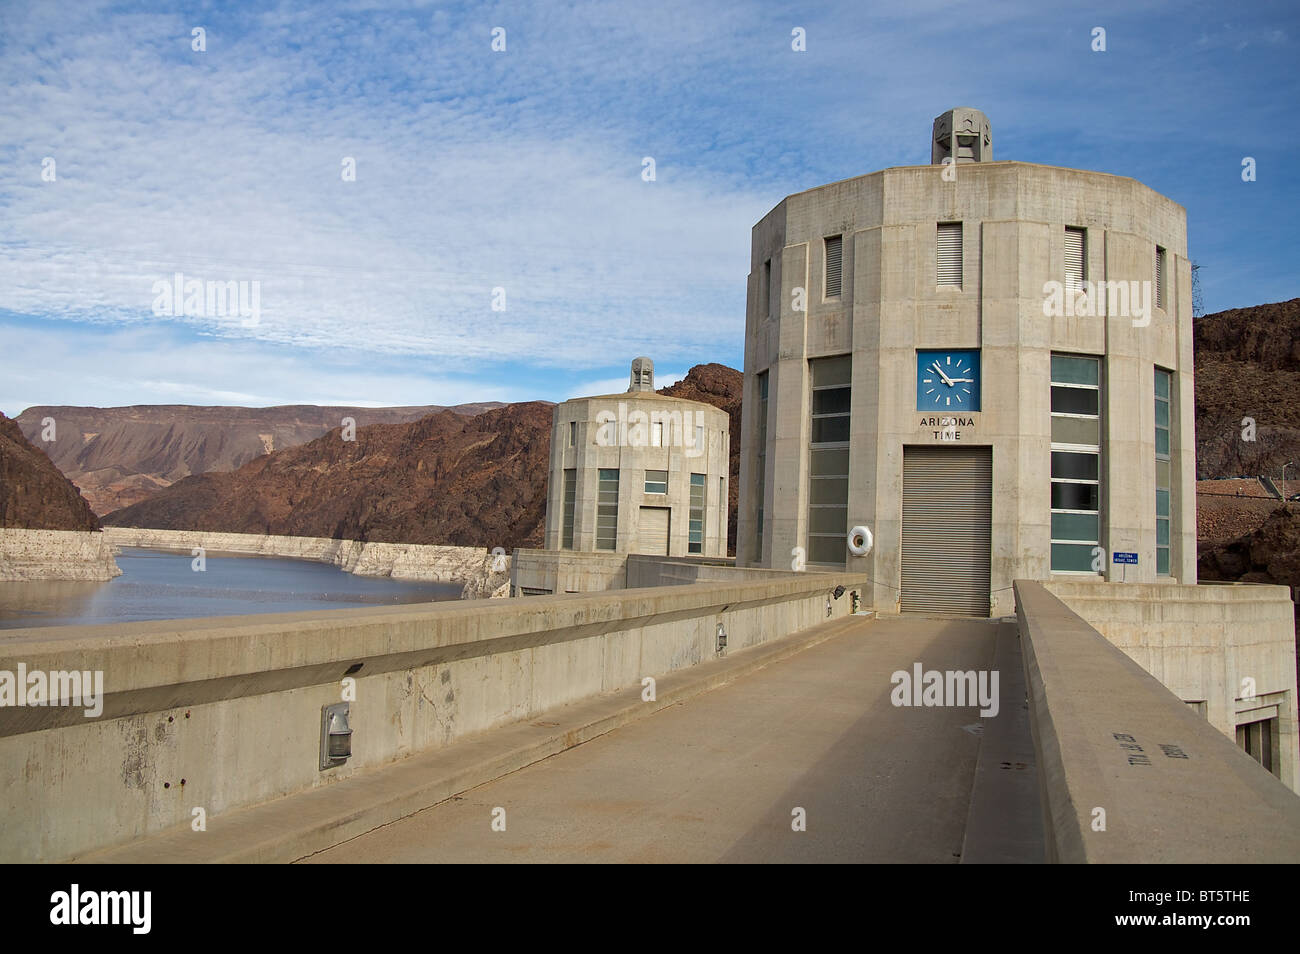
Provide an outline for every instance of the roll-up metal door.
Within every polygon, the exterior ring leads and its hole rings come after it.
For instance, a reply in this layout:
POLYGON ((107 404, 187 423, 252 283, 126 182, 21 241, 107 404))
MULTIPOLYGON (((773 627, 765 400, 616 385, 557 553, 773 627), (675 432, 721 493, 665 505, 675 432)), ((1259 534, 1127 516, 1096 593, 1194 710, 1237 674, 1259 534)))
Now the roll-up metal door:
POLYGON ((637 536, 637 552, 641 554, 668 555, 669 525, 670 508, 640 507, 637 536))
POLYGON ((904 447, 901 600, 901 611, 987 617, 990 609, 991 513, 991 448, 904 447))

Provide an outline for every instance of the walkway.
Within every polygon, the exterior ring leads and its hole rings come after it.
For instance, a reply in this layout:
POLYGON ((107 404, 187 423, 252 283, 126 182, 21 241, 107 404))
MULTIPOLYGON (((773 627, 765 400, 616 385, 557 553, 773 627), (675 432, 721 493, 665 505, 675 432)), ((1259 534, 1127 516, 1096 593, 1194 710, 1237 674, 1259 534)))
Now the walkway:
POLYGON ((1032 856, 1038 835, 1032 767, 1005 753, 1029 750, 1018 671, 1003 674, 999 719, 980 719, 977 708, 894 707, 890 674, 899 669, 982 670, 1019 665, 1014 624, 985 620, 904 618, 866 619, 849 631, 738 680, 310 857, 307 862, 958 862, 963 852, 983 731, 993 727, 986 752, 971 830, 1010 839, 981 850, 981 860, 1035 860, 1015 840, 1019 832, 1032 856), (796 808, 806 813, 806 831, 791 830, 796 808), (505 831, 492 830, 496 808, 504 809, 505 831))

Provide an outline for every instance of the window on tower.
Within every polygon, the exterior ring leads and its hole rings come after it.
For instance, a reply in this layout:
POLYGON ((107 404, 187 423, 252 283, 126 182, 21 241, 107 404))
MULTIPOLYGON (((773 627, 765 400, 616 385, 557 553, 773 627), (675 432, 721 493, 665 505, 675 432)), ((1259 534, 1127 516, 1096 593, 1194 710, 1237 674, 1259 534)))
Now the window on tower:
POLYGON ((1100 463, 1100 359, 1093 357, 1052 354, 1051 362, 1051 571, 1061 573, 1098 574, 1104 569, 1105 559, 1100 543, 1101 468, 1100 463))

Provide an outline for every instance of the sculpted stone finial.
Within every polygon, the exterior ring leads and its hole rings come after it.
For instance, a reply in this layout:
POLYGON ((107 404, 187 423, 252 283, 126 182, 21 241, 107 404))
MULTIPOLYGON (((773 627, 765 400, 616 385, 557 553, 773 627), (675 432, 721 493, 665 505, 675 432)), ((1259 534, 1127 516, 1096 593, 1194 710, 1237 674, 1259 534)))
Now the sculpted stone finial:
POLYGON ((641 356, 634 359, 631 366, 629 393, 639 391, 654 391, 654 362, 648 357, 641 356))
POLYGON ((958 163, 993 161, 990 123, 986 115, 979 110, 967 107, 957 107, 946 112, 935 119, 933 124, 931 164, 939 164, 951 156, 958 163))

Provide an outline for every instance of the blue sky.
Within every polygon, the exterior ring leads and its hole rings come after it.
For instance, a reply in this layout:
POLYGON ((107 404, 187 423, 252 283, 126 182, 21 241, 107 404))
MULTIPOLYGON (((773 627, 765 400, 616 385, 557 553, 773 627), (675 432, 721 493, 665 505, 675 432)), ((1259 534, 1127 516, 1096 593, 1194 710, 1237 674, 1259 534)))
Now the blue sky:
POLYGON ((652 355, 662 384, 699 362, 742 365, 745 285, 752 225, 786 194, 889 166, 927 163, 931 119, 956 104, 982 108, 992 121, 996 157, 1128 174, 1188 208, 1190 256, 1201 264, 1207 311, 1300 296, 1296 233, 1300 10, 1295 4, 1017 2, 621 3, 31 3, 0 3, 0 410, 11 415, 32 404, 279 403, 413 404, 562 398, 623 387, 632 356, 652 355), (155 314, 156 283, 177 273, 202 281, 259 283, 259 322, 252 328, 231 317, 155 314), (1256 159, 1257 181, 1241 181, 1244 156, 1256 159), (1106 53, 1090 49, 1096 26, 1106 29, 1106 53), (493 28, 505 28, 506 51, 491 50, 493 28), (791 50, 793 28, 806 31, 806 51, 791 50), (343 181, 343 158, 355 159, 356 181, 343 181), (642 180, 645 156, 655 158, 655 181, 642 180), (193 50, 193 28, 204 28, 206 50, 193 50), (491 308, 496 287, 505 289, 505 310, 491 308))

